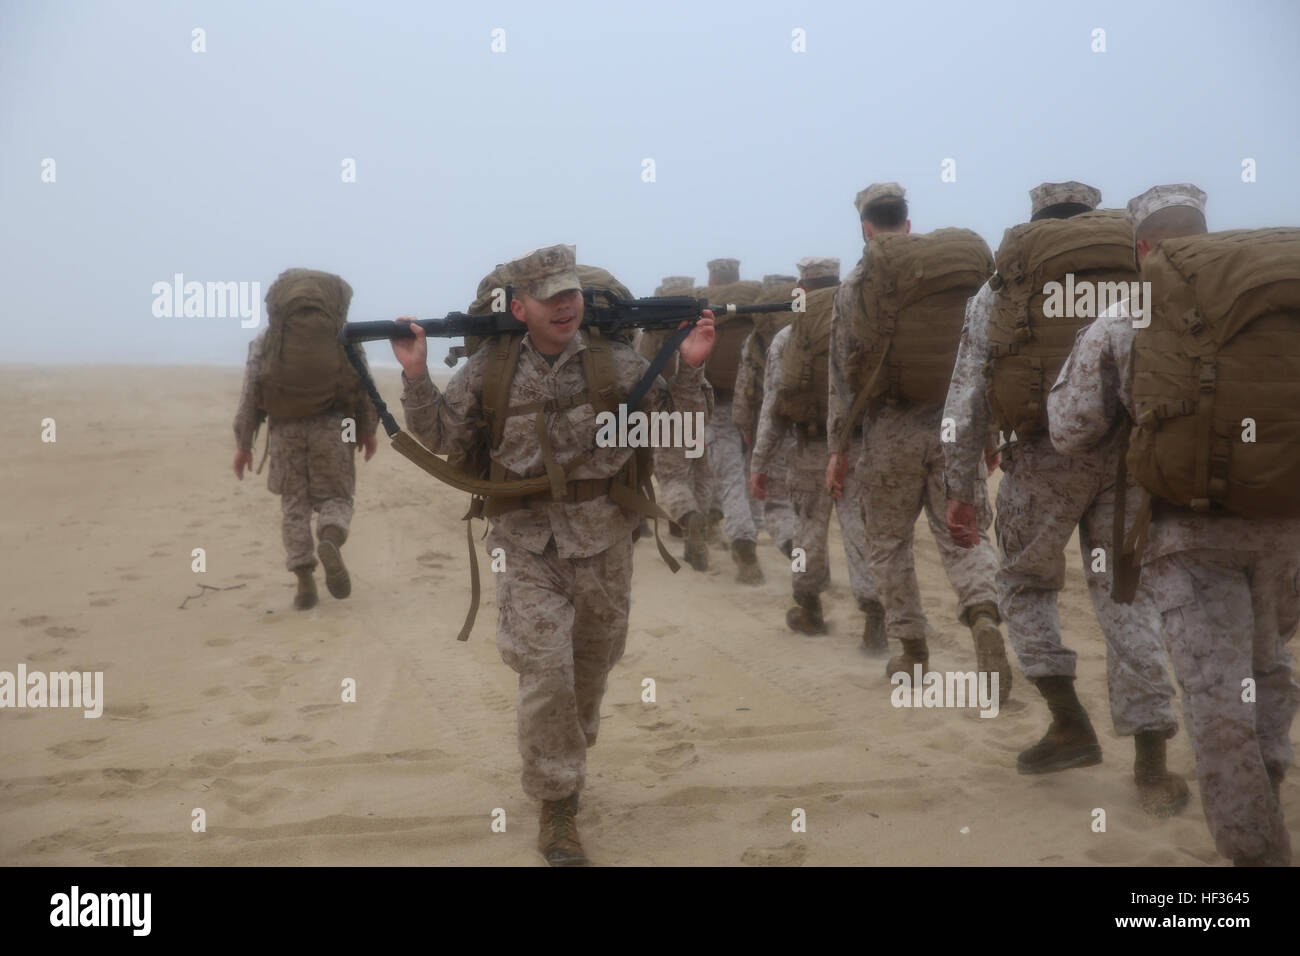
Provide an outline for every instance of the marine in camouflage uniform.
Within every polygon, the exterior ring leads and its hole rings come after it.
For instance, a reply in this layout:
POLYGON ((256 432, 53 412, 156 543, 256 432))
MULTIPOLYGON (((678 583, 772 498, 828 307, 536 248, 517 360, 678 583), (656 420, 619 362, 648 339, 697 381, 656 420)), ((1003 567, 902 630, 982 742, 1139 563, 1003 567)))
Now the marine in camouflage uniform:
MULTIPOLYGON (((795 517, 794 546, 805 551, 806 565, 803 571, 792 570, 792 588, 796 607, 787 612, 787 624, 791 629, 811 634, 826 632, 820 598, 829 580, 828 530, 832 506, 837 513, 846 554, 850 584, 858 605, 868 616, 863 636, 864 645, 871 653, 883 653, 885 647, 884 612, 868 566, 867 548, 857 467, 851 467, 846 476, 844 496, 836 501, 824 485, 829 446, 824 435, 809 435, 808 430, 779 419, 775 409, 781 381, 782 367, 794 326, 786 326, 775 335, 767 356, 763 398, 751 468, 753 491, 763 492, 764 478, 782 446, 798 435, 788 466, 795 517)), ((799 262, 804 282, 825 278, 839 279, 839 259, 808 258, 799 262)))
MULTIPOLYGON (((703 454, 696 458, 675 460, 669 465, 661 455, 656 455, 655 467, 658 476, 659 502, 673 520, 673 534, 685 537, 684 560, 695 570, 702 572, 708 570, 708 549, 706 539, 708 517, 714 501, 714 480, 709 461, 707 434, 703 454), (665 466, 673 468, 674 473, 667 482, 660 473, 665 466)), ((671 335, 671 331, 641 332, 636 349, 648 361, 652 361, 671 335)), ((694 288, 694 278, 685 276, 664 277, 654 296, 690 295, 694 288)), ((675 356, 663 370, 666 374, 675 370, 678 364, 675 356)))
MULTIPOLYGON (((742 435, 732 418, 733 394, 729 391, 717 390, 715 408, 707 426, 706 441, 710 466, 713 472, 715 500, 723 515, 723 532, 730 543, 732 556, 738 566, 737 580, 744 584, 757 585, 763 582, 763 573, 755 555, 759 521, 755 519, 753 501, 748 494, 748 470, 742 435)), ((709 289, 730 285, 739 282, 739 260, 724 258, 708 261, 709 289)))
MULTIPOLYGON (((1288 865, 1291 853, 1280 800, 1280 786, 1293 757, 1290 730, 1300 699, 1287 645, 1300 621, 1300 520, 1258 521, 1228 514, 1203 514, 1157 501, 1142 556, 1142 572, 1162 618, 1164 636, 1183 695, 1184 719, 1194 750, 1204 812, 1218 851, 1241 865, 1288 865), (1255 681, 1256 700, 1243 702, 1243 680, 1255 681)), ((1047 400, 1052 440, 1058 451, 1073 455, 1093 455, 1125 414, 1135 420, 1133 348, 1137 333, 1125 302, 1112 306, 1083 331, 1047 400)), ((1136 237, 1155 214, 1174 205, 1204 211, 1205 194, 1194 185, 1156 186, 1128 203, 1136 237)), ((1140 258, 1160 234, 1158 218, 1137 249, 1140 258)))
MULTIPOLYGON (((886 673, 914 673, 915 664, 928 667, 927 625, 913 559, 914 528, 923 510, 949 580, 958 597, 959 621, 972 628, 980 670, 999 672, 999 693, 1005 700, 1012 678, 1002 647, 994 584, 996 557, 986 535, 992 519, 982 470, 973 485, 977 504, 979 545, 964 549, 953 542, 945 523, 946 496, 943 486, 943 453, 940 428, 943 409, 941 404, 895 405, 885 401, 862 424, 864 438, 858 460, 872 576, 885 607, 887 634, 901 642, 904 653, 889 660, 886 673)), ((830 390, 827 428, 833 456, 827 471, 828 487, 843 481, 853 423, 847 422, 856 398, 850 372, 865 359, 866 347, 855 331, 860 300, 859 286, 865 280, 865 255, 837 290, 833 308, 829 370, 830 390)), ((866 240, 876 233, 870 217, 885 209, 901 210, 902 223, 882 231, 909 231, 903 188, 896 183, 877 183, 861 191, 855 199, 866 240)))
MULTIPOLYGON (((377 413, 372 404, 361 395, 354 408, 334 409, 307 418, 271 419, 268 424, 267 455, 269 459, 268 489, 282 498, 282 539, 286 554, 286 566, 299 580, 294 606, 303 611, 318 603, 314 577, 318 549, 312 535, 311 513, 318 513, 316 533, 322 543, 321 554, 331 560, 326 579, 332 595, 342 598, 350 594, 350 580, 338 554, 350 530, 355 489, 355 452, 364 447, 367 461, 376 452, 377 413), (345 419, 352 419, 354 426, 345 433, 345 419), (344 441, 349 432, 355 440, 344 441)), ((263 354, 267 334, 265 330, 250 343, 240 401, 233 425, 237 446, 235 474, 242 479, 244 467, 251 467, 252 450, 258 430, 268 414, 260 407, 263 354)), ((364 349, 357 349, 362 361, 366 362, 364 349)))
MULTIPOLYGON (((1118 604, 1111 598, 1111 562, 1108 557, 1116 495, 1117 435, 1111 434, 1085 457, 1071 458, 1056 451, 1047 432, 1023 436, 1004 449, 997 505, 999 607, 1024 673, 1050 704, 1054 723, 1042 740, 1019 755, 1017 766, 1022 773, 1050 772, 1100 763, 1101 749, 1074 688, 1076 654, 1062 642, 1056 599, 1065 579, 1065 548, 1076 525, 1088 589, 1105 642, 1110 710, 1116 734, 1135 737, 1135 773, 1143 809, 1157 816, 1173 815, 1187 803, 1188 789, 1182 779, 1166 770, 1166 742, 1177 730, 1167 659, 1160 636, 1160 617, 1145 588, 1131 604, 1118 604), (1101 570, 1094 569, 1096 548, 1104 549, 1101 570), (1064 734, 1063 723, 1076 728, 1064 734)), ((988 283, 970 300, 944 414, 954 427, 954 441, 944 443, 949 525, 959 528, 970 519, 969 506, 975 504, 977 476, 991 428, 984 370, 991 359, 988 331, 996 294, 988 283), (964 520, 954 502, 968 506, 964 520)), ((1074 181, 1042 184, 1030 191, 1031 219, 1060 218, 1097 208, 1102 198, 1095 188, 1074 181)), ((1138 509, 1138 494, 1125 497, 1129 525, 1138 509)))
MULTIPOLYGON (((519 674, 518 735, 524 792, 542 802, 541 848, 551 863, 585 863, 576 828, 577 796, 586 778, 586 750, 596 742, 601 702, 609 672, 623 654, 628 624, 635 516, 596 488, 587 500, 534 502, 493 516, 486 547, 505 550, 505 570, 495 575, 499 613, 497 643, 502 659, 519 674)), ((573 246, 556 246, 537 250, 506 265, 516 296, 512 309, 518 317, 533 309, 509 392, 510 408, 559 400, 560 410, 545 410, 544 424, 556 461, 562 465, 592 448, 597 426, 592 404, 565 400, 587 394, 582 355, 587 346, 587 334, 578 330, 582 298, 565 294, 578 288, 573 246), (550 322, 571 308, 572 336, 561 347, 550 322), (538 330, 552 338, 538 347, 538 330)), ((418 345, 393 344, 403 368, 403 405, 407 427, 433 452, 468 456, 480 439, 488 348, 475 353, 440 393, 429 377, 418 345)), ((658 378, 641 405, 643 411, 707 412, 712 394, 699 366, 712 343, 712 321, 703 321, 682 346, 680 368, 668 385, 658 378)), ((547 473, 534 414, 507 416, 502 441, 490 454, 510 477, 532 477, 547 473)), ((588 460, 567 474, 568 481, 609 481, 630 460, 633 448, 597 447, 588 460)), ((607 339, 618 385, 624 395, 639 381, 648 365, 630 346, 607 339)), ((659 452, 681 455, 678 448, 659 452)))
MULTIPOLYGON (((750 451, 750 475, 754 475, 753 458, 757 421, 763 398, 767 348, 757 328, 745 340, 736 378, 735 395, 732 405, 732 418, 750 451)), ((790 556, 795 523, 789 476, 789 463, 794 453, 794 439, 792 435, 784 435, 768 467, 766 497, 761 502, 761 520, 769 535, 786 556, 790 556)))

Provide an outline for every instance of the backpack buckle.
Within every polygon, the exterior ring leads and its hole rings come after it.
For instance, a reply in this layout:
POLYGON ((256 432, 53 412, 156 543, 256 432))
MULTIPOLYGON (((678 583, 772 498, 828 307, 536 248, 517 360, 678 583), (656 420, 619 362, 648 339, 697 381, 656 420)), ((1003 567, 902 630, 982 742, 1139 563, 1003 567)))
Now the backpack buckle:
POLYGON ((1216 363, 1212 361, 1202 361, 1199 372, 1199 388, 1201 392, 1214 392, 1216 385, 1216 363))

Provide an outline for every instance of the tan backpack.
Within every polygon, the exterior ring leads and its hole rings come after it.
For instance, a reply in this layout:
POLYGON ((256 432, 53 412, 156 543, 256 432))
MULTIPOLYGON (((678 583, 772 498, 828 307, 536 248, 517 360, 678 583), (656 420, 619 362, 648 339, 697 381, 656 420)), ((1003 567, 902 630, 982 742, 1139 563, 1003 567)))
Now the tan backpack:
POLYGON ((865 348, 863 357, 850 371, 850 382, 859 396, 847 426, 856 424, 866 407, 888 399, 916 404, 942 404, 946 399, 964 319, 966 303, 993 273, 993 257, 985 241, 971 229, 945 228, 927 234, 889 233, 871 239, 864 250, 863 278, 858 287, 859 307, 854 331, 865 348))
MULTIPOLYGON (((733 390, 745 341, 754 329, 753 316, 718 314, 715 318, 715 343, 705 366, 707 378, 716 391, 727 393, 733 390)), ((695 297, 706 299, 711 304, 751 304, 760 302, 761 284, 751 279, 719 286, 696 287, 691 294, 695 297)), ((728 397, 722 394, 721 401, 728 397)))
POLYGON ((336 338, 346 319, 353 289, 337 275, 303 268, 283 271, 268 290, 266 297, 269 328, 264 342, 259 386, 262 406, 272 420, 305 418, 335 409, 355 413, 363 399, 360 380, 336 338))
POLYGON ((1162 240, 1146 258, 1140 278, 1151 283, 1150 327, 1138 328, 1135 338, 1133 396, 1138 418, 1131 437, 1128 466, 1139 483, 1154 497, 1198 511, 1223 510, 1254 519, 1300 518, 1300 227, 1229 231, 1162 240))
POLYGON ((838 285, 816 289, 806 294, 805 311, 794 315, 791 331, 783 353, 778 390, 773 406, 774 414, 785 421, 812 426, 817 433, 823 433, 828 416, 828 400, 829 388, 828 365, 833 304, 838 285))
POLYGON ((996 254, 997 274, 990 283, 996 295, 988 330, 990 359, 986 369, 988 402, 994 427, 1024 437, 1047 432, 1046 398, 1071 350, 1077 332, 1092 321, 1107 303, 1097 301, 1103 296, 1109 303, 1126 297, 1129 284, 1138 278, 1134 269, 1132 232, 1122 209, 1086 212, 1066 219, 1049 219, 1022 224, 1007 230, 996 254), (1094 295, 1090 314, 1072 315, 1077 300, 1073 289, 1091 289, 1094 295), (1050 282, 1060 284, 1060 290, 1047 291, 1050 282), (1062 314, 1045 316, 1047 310, 1062 314))

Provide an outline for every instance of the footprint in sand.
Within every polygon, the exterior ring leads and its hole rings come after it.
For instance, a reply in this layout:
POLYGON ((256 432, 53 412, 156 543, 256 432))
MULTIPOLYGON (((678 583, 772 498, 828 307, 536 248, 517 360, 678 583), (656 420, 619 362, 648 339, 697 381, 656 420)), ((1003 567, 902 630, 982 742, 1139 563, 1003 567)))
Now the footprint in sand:
POLYGON ((660 774, 668 774, 680 771, 698 762, 699 758, 693 743, 687 742, 682 742, 658 750, 645 762, 649 768, 660 774))
POLYGON ((308 717, 322 716, 324 713, 333 711, 342 705, 338 703, 332 703, 328 704, 306 705, 298 708, 299 712, 308 717))
POLYGON ((444 562, 451 559, 451 555, 444 553, 429 550, 417 556, 416 561, 424 567, 439 568, 444 567, 444 562))
POLYGON ((61 639, 70 638, 76 638, 81 636, 81 632, 76 628, 68 626, 52 626, 44 629, 43 633, 48 636, 61 639))
POLYGON ((169 556, 169 552, 159 550, 155 550, 149 554, 149 557, 154 558, 160 558, 169 556))
POLYGON ((807 855, 807 848, 805 844, 793 840, 779 847, 771 848, 750 847, 742 854, 741 863, 752 866, 798 866, 802 865, 807 855))
POLYGON ((100 607, 104 607, 111 606, 117 602, 112 598, 98 598, 89 602, 91 606, 100 607))
POLYGON ((107 738, 94 738, 71 741, 66 741, 46 748, 48 752, 66 759, 79 759, 94 752, 102 747, 107 738))
POLYGON ((219 685, 205 689, 202 693, 204 697, 211 697, 222 696, 228 692, 228 688, 222 685, 219 685))
POLYGON ((119 580, 132 581, 141 580, 143 576, 133 573, 127 573, 119 576, 119 580))
POLYGON ((304 743, 313 740, 309 735, 301 734, 296 734, 289 737, 282 737, 264 736, 260 739, 265 743, 304 743))
POLYGON ((105 768, 102 772, 105 778, 117 780, 122 780, 131 784, 139 784, 145 780, 150 774, 146 771, 138 769, 116 768, 105 768))
POLYGON ((263 654, 264 655, 258 655, 243 662, 247 666, 260 667, 271 663, 275 660, 272 656, 263 654))
POLYGON ((39 652, 27 655, 29 661, 38 663, 47 660, 59 657, 64 651, 64 647, 60 646, 39 652))
POLYGON ((218 647, 225 646, 233 643, 233 639, 226 637, 217 637, 204 641, 204 646, 218 647))
POLYGON ((280 685, 245 685, 242 689, 256 700, 270 700, 278 697, 280 690, 280 685))
POLYGON ((258 580, 263 576, 257 573, 245 572, 246 573, 241 573, 234 576, 236 580, 258 580))
POLYGON ((303 752, 314 755, 315 754, 333 749, 338 746, 333 740, 321 740, 302 747, 303 752))
POLYGON ((41 615, 19 619, 19 625, 26 627, 35 627, 43 624, 50 620, 49 616, 41 615))
POLYGON ((274 715, 274 711, 268 710, 263 710, 239 715, 234 719, 241 724, 247 726, 254 726, 262 724, 266 722, 274 715))
POLYGON ((117 704, 105 706, 103 713, 111 718, 126 719, 137 719, 143 716, 149 709, 147 704, 139 703, 132 704, 117 704))
POLYGON ((209 751, 195 755, 192 759, 193 763, 214 767, 224 766, 232 762, 238 755, 238 751, 229 748, 209 751))
POLYGON ((225 802, 234 809, 242 813, 249 814, 259 813, 282 801, 292 793, 288 788, 280 787, 267 787, 258 789, 247 796, 239 798, 229 797, 225 798, 225 802))

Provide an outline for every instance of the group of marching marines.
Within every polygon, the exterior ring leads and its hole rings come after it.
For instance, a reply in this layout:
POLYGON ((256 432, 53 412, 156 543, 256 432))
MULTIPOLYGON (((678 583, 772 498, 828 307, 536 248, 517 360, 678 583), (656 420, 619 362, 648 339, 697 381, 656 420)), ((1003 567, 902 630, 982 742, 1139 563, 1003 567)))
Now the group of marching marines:
MULTIPOLYGON (((837 512, 866 654, 883 657, 897 643, 885 673, 922 675, 932 667, 912 545, 917 517, 924 512, 982 673, 996 676, 1001 701, 1013 684, 1000 626, 1005 623, 1022 670, 1051 710, 1048 732, 1016 758, 1022 774, 1056 772, 1100 763, 1102 748, 1074 687, 1076 654, 1063 643, 1057 607, 1069 537, 1077 530, 1087 586, 1106 645, 1109 701, 1115 733, 1135 738, 1134 778, 1142 808, 1156 817, 1177 814, 1189 800, 1189 786, 1166 766, 1166 741, 1177 732, 1169 660, 1179 681, 1205 814, 1219 851, 1239 864, 1285 864, 1291 859, 1279 788, 1292 758, 1289 731, 1300 697, 1286 646, 1300 616, 1300 229, 1206 233, 1205 193, 1188 183, 1150 188, 1121 210, 1102 209, 1096 188, 1070 181, 1033 188, 1029 220, 1008 230, 995 255, 974 231, 952 228, 912 234, 905 191, 896 183, 871 184, 855 198, 865 250, 843 282, 836 258, 803 258, 794 275, 742 282, 736 259, 710 261, 707 288, 683 276, 666 277, 655 295, 689 295, 715 303, 793 302, 785 316, 702 313, 644 399, 645 410, 706 415, 705 455, 592 445, 596 416, 632 392, 672 332, 643 333, 636 345, 583 324, 585 286, 631 296, 607 271, 577 264, 574 246, 547 246, 500 266, 481 281, 472 313, 502 286, 524 334, 488 339, 440 390, 428 375, 425 331, 412 320, 395 341, 407 428, 429 450, 476 469, 497 488, 547 475, 550 485, 535 493, 487 494, 477 502, 507 563, 496 579, 500 655, 519 675, 518 732, 525 792, 541 802, 539 850, 555 866, 587 862, 575 822, 608 674, 625 649, 634 544, 650 516, 670 519, 692 569, 707 571, 711 543, 729 549, 742 584, 763 583, 756 544, 762 527, 790 562, 793 598, 786 625, 808 636, 827 633, 821 598, 829 585, 828 520, 837 512), (995 549, 986 481, 999 465, 995 549), (1251 432, 1236 442, 1222 420, 1245 415, 1251 432), (1240 371, 1253 355, 1268 374, 1240 371)), ((352 290, 336 276, 290 269, 267 294, 271 327, 252 347, 236 429, 236 475, 250 465, 253 435, 270 410, 271 489, 283 494, 287 565, 299 577, 298 608, 316 605, 310 514, 319 512, 317 550, 335 598, 351 591, 342 559, 354 484, 353 447, 374 454, 376 415, 351 391, 331 386, 309 402, 290 380, 316 360, 285 345, 309 335, 312 316, 345 315, 352 290), (362 424, 346 454, 338 451, 339 426, 350 412, 362 424)))

